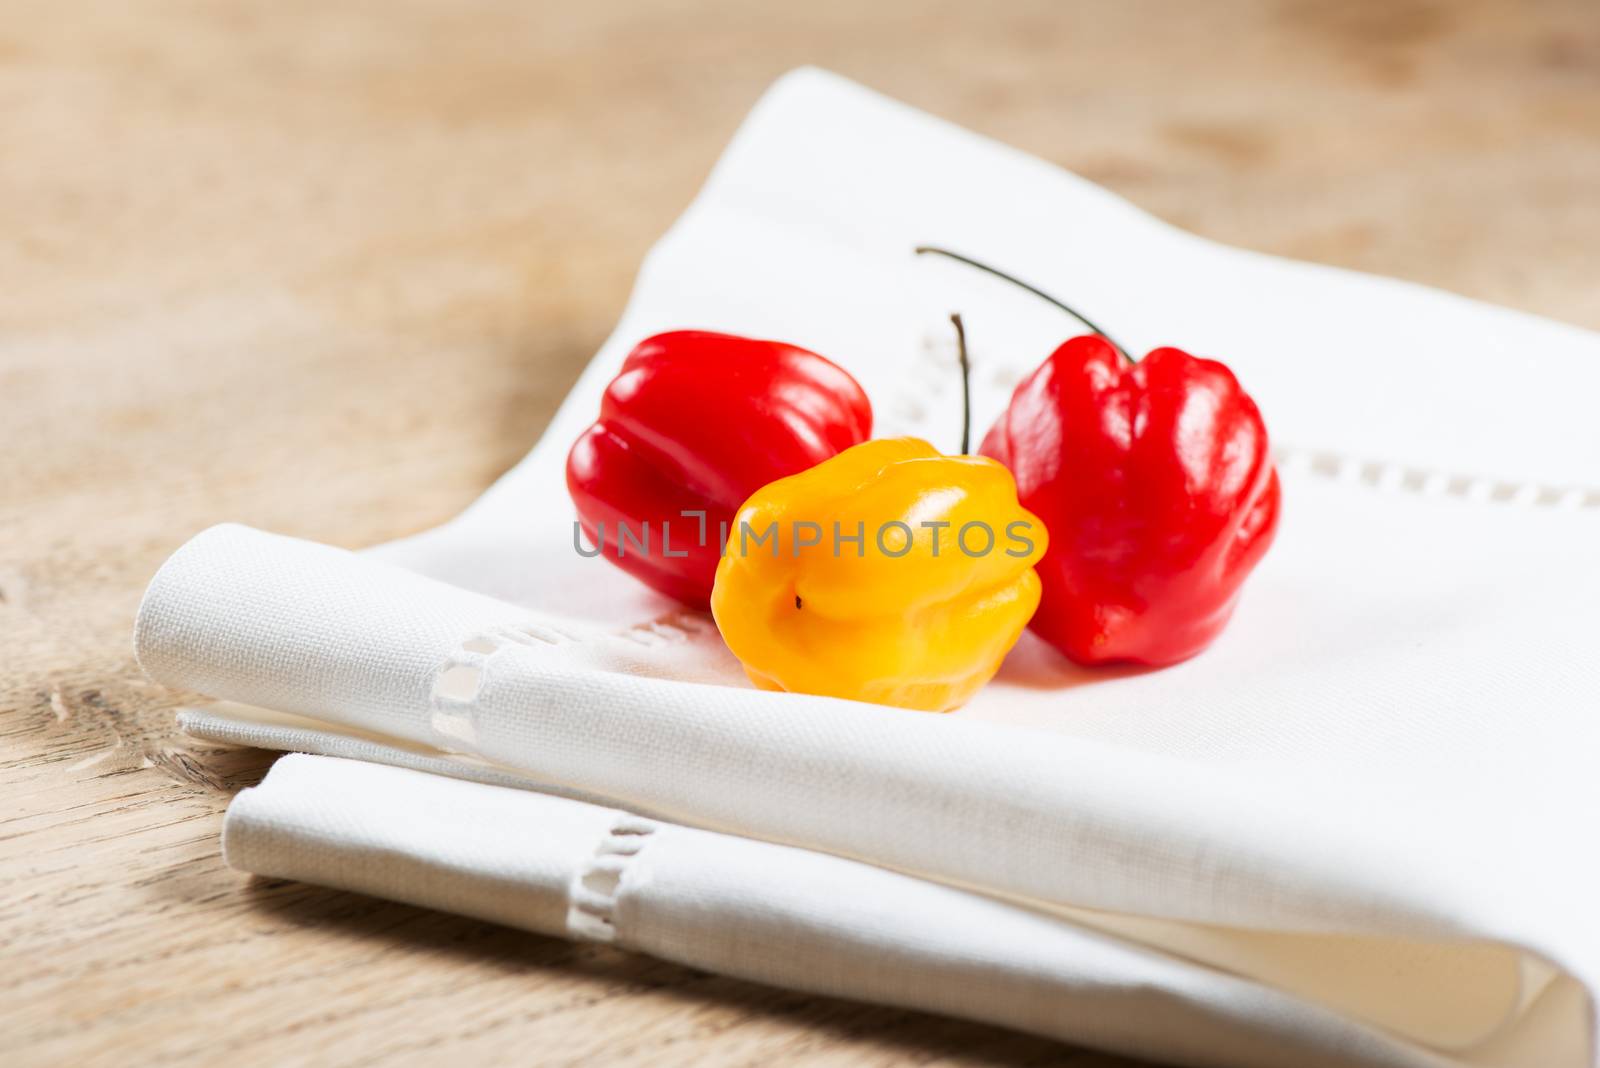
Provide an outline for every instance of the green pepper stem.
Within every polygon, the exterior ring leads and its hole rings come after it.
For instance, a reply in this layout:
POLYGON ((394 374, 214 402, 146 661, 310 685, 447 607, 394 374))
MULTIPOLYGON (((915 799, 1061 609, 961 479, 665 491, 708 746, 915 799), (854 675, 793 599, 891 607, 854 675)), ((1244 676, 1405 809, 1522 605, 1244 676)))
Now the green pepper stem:
POLYGON ((962 379, 963 401, 963 413, 960 455, 969 454, 971 419, 970 368, 963 321, 960 313, 951 313, 950 319, 956 330, 958 352, 962 379))
POLYGON ((917 255, 930 254, 942 256, 970 266, 1008 282, 1048 302, 1077 320, 1090 331, 1098 335, 1114 347, 1128 362, 1135 362, 1131 352, 1116 341, 1106 332, 1078 311, 1052 295, 1016 277, 989 265, 952 251, 934 246, 917 246, 914 251, 917 255))

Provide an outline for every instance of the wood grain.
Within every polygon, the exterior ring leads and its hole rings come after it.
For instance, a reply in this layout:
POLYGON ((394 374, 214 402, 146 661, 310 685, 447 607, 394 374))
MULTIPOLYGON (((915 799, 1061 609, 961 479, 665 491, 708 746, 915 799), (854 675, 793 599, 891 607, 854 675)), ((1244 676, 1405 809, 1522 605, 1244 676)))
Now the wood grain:
POLYGON ((639 257, 687 202, 745 110, 777 74, 816 62, 1073 169, 1180 225, 1236 244, 1406 277, 1600 328, 1600 10, 1587 0, 1539 2, 909 3, 482 4, 0 0, 0 1000, 0 1050, 7 1064, 1069 1064, 1106 1068, 1129 1063, 972 1025, 775 991, 346 894, 237 876, 219 863, 217 832, 229 792, 261 775, 266 754, 198 747, 174 736, 171 709, 183 698, 142 682, 128 649, 139 590, 164 556, 200 527, 227 519, 355 547, 445 520, 525 451, 619 311, 639 257))

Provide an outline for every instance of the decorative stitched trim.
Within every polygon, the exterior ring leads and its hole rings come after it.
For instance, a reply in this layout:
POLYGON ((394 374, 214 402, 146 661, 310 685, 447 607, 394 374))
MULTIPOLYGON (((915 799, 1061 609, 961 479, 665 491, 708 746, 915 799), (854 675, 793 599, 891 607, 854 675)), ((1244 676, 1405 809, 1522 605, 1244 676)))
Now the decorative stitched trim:
POLYGON ((606 637, 648 647, 683 644, 717 632, 708 613, 680 609, 626 628, 596 636, 578 636, 548 624, 534 622, 493 627, 475 634, 454 648, 435 674, 430 697, 430 722, 442 746, 473 752, 477 741, 473 711, 487 681, 491 661, 496 653, 509 646, 532 648, 569 645, 606 637))
POLYGON ((1452 497, 1475 503, 1567 510, 1600 508, 1600 489, 1500 480, 1486 477, 1451 473, 1389 462, 1362 459, 1324 451, 1280 447, 1274 455, 1281 474, 1303 475, 1354 486, 1431 497, 1452 497))
MULTIPOLYGON (((1600 486, 1577 487, 1499 480, 1348 456, 1325 450, 1279 447, 1274 455, 1281 474, 1305 475, 1354 486, 1426 496, 1451 497, 1471 502, 1557 510, 1600 509, 1600 486)), ((915 359, 920 365, 890 396, 884 410, 890 424, 882 430, 927 437, 927 421, 951 387, 958 355, 952 330, 943 324, 925 331, 915 359)), ((1022 378, 1018 368, 1002 362, 991 363, 981 357, 982 341, 968 342, 975 383, 981 379, 996 389, 1011 391, 1022 378)))
POLYGON ((476 728, 473 715, 475 705, 485 683, 491 657, 506 645, 533 647, 563 644, 576 640, 572 635, 545 624, 529 623, 520 625, 494 627, 472 636, 455 649, 436 673, 430 697, 430 724, 445 745, 461 745, 470 751, 476 746, 476 728))
MULTIPOLYGON (((491 659, 509 646, 531 647, 568 645, 586 640, 545 623, 527 623, 519 625, 497 626, 476 633, 456 647, 436 673, 430 697, 430 722, 442 746, 477 753, 476 704, 488 681, 491 659)), ((608 832, 575 873, 569 887, 568 932, 574 937, 607 944, 615 940, 614 914, 623 874, 658 826, 653 821, 627 813, 618 813, 608 832)), ((715 627, 705 614, 681 610, 605 636, 646 645, 685 643, 715 627)))
POLYGON ((715 626, 708 613, 682 609, 630 627, 614 635, 625 640, 649 647, 667 644, 682 644, 702 635, 715 631, 715 626))
POLYGON ((625 874, 658 826, 655 822, 626 813, 619 813, 608 834, 598 842, 592 854, 575 873, 570 885, 567 930, 572 937, 608 944, 616 941, 615 912, 625 874))

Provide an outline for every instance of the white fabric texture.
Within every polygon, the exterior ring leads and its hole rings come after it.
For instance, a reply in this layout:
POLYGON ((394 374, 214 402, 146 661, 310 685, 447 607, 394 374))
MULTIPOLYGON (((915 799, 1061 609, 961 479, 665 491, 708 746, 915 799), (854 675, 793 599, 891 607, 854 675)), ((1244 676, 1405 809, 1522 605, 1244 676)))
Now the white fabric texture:
POLYGON ((539 931, 618 944, 699 968, 825 994, 857 997, 978 1018, 1028 1031, 1197 1064, 1330 1066, 1348 1064, 1441 1065, 1449 1062, 1424 1053, 1399 1051, 1375 1029, 1309 1007, 1287 994, 988 897, 814 852, 649 821, 618 810, 366 763, 292 754, 276 764, 261 787, 242 792, 225 819, 224 845, 228 861, 245 870, 376 894, 539 931), (1158 1021, 1127 1010, 1133 1001, 1160 1008, 1158 1021))
POLYGON ((758 106, 691 210, 649 256, 624 318, 529 457, 452 524, 361 555, 227 525, 195 537, 154 578, 136 625, 139 658, 154 679, 239 703, 185 715, 201 736, 399 764, 405 771, 320 759, 285 763, 229 812, 229 858, 248 870, 349 886, 557 933, 594 934, 569 897, 589 842, 617 818, 593 800, 665 821, 648 836, 649 878, 626 874, 615 901, 621 943, 734 975, 973 1016, 1065 1038, 1198 1064, 1594 1065, 1593 993, 1600 982, 1600 867, 1596 853, 1600 598, 1600 337, 1409 285, 1225 249, 1173 230, 1082 181, 814 70, 785 78, 758 106), (987 426, 1014 383, 1074 329, 1050 308, 960 265, 911 255, 921 243, 939 243, 1003 266, 1077 303, 1138 349, 1166 343, 1227 360, 1262 406, 1279 451, 1285 504, 1280 533, 1222 640, 1196 660, 1162 671, 1079 670, 1027 636, 991 685, 960 713, 938 716, 750 689, 706 618, 663 601, 605 562, 576 555, 561 464, 629 347, 652 332, 688 325, 783 339, 823 352, 853 371, 873 397, 879 434, 914 433, 954 448, 960 413, 948 312, 964 314, 975 360, 975 426, 987 426), (549 834, 452 832, 549 824, 549 834), (407 798, 436 797, 429 820, 414 819, 407 798))

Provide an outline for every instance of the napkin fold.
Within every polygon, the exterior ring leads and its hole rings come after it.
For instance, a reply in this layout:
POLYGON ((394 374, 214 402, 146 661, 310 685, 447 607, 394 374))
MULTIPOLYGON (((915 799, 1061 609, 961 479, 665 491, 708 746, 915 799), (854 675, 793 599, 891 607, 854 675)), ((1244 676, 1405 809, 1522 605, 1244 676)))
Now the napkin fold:
POLYGON ((841 858, 639 818, 616 809, 374 764, 293 754, 277 762, 261 786, 240 793, 224 821, 224 850, 229 864, 259 874, 334 886, 570 938, 610 943, 713 972, 833 996, 853 997, 954 1015, 1137 1054, 1233 1068, 1366 1064, 1432 1066, 1456 1063, 1273 989, 1025 908, 841 858))
POLYGON ((1597 742, 1600 473, 1600 340, 1584 332, 1406 285, 1224 249, 1168 228, 1094 187, 820 72, 786 77, 760 104, 692 208, 649 257, 624 318, 529 457, 459 518, 435 531, 359 555, 231 525, 201 533, 162 567, 139 610, 135 649, 151 677, 233 703, 184 714, 185 729, 209 738, 393 764, 387 769, 328 759, 286 761, 229 812, 228 857, 244 869, 362 889, 558 934, 599 937, 595 904, 622 944, 747 978, 949 1012, 1189 1064, 1593 1065, 1593 993, 1600 978, 1600 871, 1592 843, 1597 742), (704 616, 671 605, 574 547, 561 461, 629 347, 650 332, 691 325, 787 339, 838 359, 873 396, 881 430, 952 442, 961 420, 947 312, 962 311, 973 348, 977 426, 1073 325, 987 278, 910 253, 924 242, 955 246, 1068 296, 1137 344, 1172 343, 1227 359, 1261 403, 1278 447, 1286 503, 1280 534, 1222 641, 1196 660, 1160 672, 1078 670, 1026 636, 992 685, 948 717, 751 689, 704 616), (610 907, 586 897, 597 848, 618 880, 610 907))

